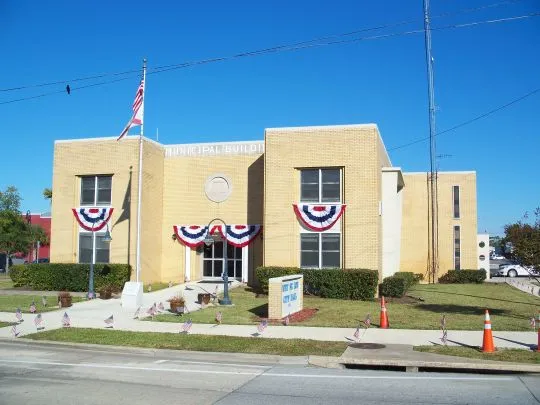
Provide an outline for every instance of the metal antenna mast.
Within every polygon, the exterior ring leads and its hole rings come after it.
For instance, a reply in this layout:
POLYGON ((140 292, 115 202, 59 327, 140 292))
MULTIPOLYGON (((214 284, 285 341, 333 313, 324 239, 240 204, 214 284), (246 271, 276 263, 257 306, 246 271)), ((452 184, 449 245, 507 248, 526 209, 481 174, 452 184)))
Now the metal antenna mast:
POLYGON ((429 232, 429 250, 428 279, 430 283, 436 282, 438 273, 438 215, 437 186, 436 153, 435 130, 435 100, 434 91, 433 60, 431 46, 431 33, 429 11, 429 0, 423 0, 424 10, 424 21, 425 43, 426 62, 427 66, 428 86, 429 108, 430 158, 429 195, 429 202, 431 214, 428 218, 430 228, 429 232))

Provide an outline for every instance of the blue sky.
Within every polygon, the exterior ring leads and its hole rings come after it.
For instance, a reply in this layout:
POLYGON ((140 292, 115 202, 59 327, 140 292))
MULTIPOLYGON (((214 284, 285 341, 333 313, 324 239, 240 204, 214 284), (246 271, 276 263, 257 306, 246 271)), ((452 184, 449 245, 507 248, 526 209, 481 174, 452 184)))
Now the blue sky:
MULTIPOLYGON (((145 135, 153 138, 159 127, 159 140, 165 144, 262 139, 266 127, 368 123, 377 122, 393 163, 407 171, 429 170, 428 142, 392 151, 395 147, 428 136, 427 92, 423 34, 396 36, 225 61, 149 75, 147 81, 145 135)), ((422 0, 340 1, 229 1, 163 1, 159 7, 148 2, 94 2, 8 0, 0 2, 1 89, 138 69, 144 56, 148 58, 149 68, 223 56, 414 19, 415 23, 366 32, 348 38, 401 32, 422 28, 422 0)), ((487 112, 540 87, 540 16, 515 21, 433 31, 438 130, 443 130, 487 112)), ((130 116, 130 108, 138 82, 136 74, 123 81, 20 102, 0 104, 2 139, 0 189, 15 184, 23 198, 22 210, 45 211, 50 205, 42 197, 42 189, 52 184, 53 140, 117 135, 130 116)), ((503 226, 540 206, 540 185, 537 164, 540 141, 540 92, 485 119, 441 136, 437 142, 437 154, 450 155, 439 161, 440 170, 476 170, 478 191, 478 229, 493 234, 501 234, 503 226)), ((432 0, 433 27, 530 14, 540 11, 540 1, 469 0, 465 1, 432 0), (459 10, 495 4, 505 3, 465 14, 459 10), (450 12, 459 13, 440 17, 435 16, 450 12)), ((63 90, 65 83, 48 87, 0 92, 0 102, 63 90)), ((108 77, 85 82, 70 82, 71 88, 112 79, 108 77)))

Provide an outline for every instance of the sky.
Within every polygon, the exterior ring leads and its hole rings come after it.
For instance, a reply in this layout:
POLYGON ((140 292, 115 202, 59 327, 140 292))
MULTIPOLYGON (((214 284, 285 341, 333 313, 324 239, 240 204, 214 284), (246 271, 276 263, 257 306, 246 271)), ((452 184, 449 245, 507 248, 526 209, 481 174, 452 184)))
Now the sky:
MULTIPOLYGON (((406 147, 401 146, 429 136, 426 66, 423 33, 402 34, 423 29, 423 5, 421 0, 340 1, 169 1, 94 1, 90 2, 4 0, 0 2, 0 90, 1 155, 0 190, 14 184, 22 194, 22 211, 40 212, 49 210, 49 203, 41 197, 43 188, 51 187, 54 140, 117 136, 129 118, 144 56, 149 60, 145 104, 145 135, 166 144, 262 140, 265 128, 277 127, 377 123, 393 165, 412 172, 429 170, 429 144, 426 140, 406 147), (340 43, 239 58, 152 73, 158 67, 228 56, 335 35, 334 41, 364 39, 340 43), (31 86, 52 82, 56 85, 5 91, 11 88, 31 86), (90 80, 75 80, 102 74, 107 76, 90 80), (69 96, 64 90, 68 83, 73 90, 69 96), (44 94, 45 96, 14 102, 12 101, 44 94), (364 30, 354 35, 339 35, 364 30), (131 74, 113 75, 130 70, 131 74)), ((431 0, 431 7, 437 132, 468 121, 540 88, 540 16, 495 23, 458 27, 462 24, 540 13, 540 0, 431 0)), ((437 138, 438 167, 442 171, 476 170, 477 174, 478 231, 502 235, 504 225, 517 221, 540 205, 540 184, 537 164, 540 147, 540 91, 508 107, 437 138)))

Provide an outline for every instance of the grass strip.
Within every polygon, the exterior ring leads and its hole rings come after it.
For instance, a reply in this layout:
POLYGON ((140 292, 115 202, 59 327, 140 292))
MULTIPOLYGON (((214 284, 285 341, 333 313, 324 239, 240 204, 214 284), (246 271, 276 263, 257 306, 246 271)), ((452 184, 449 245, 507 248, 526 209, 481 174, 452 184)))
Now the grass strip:
POLYGON ((519 363, 525 363, 540 364, 540 353, 531 350, 519 349, 499 349, 495 352, 491 353, 482 353, 479 347, 442 346, 438 345, 439 346, 416 346, 412 349, 416 351, 444 355, 454 356, 484 360, 501 361, 519 363))

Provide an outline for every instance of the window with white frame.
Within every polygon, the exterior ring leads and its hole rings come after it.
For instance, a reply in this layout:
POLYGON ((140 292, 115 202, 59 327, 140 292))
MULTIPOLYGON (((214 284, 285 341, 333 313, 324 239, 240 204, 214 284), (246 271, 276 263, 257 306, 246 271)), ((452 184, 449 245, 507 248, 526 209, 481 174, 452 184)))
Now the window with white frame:
POLYGON ((341 202, 341 170, 338 168, 323 168, 319 169, 301 169, 301 192, 300 201, 304 202, 320 203, 341 202))
POLYGON ((340 233, 301 233, 301 256, 300 260, 302 268, 341 268, 340 255, 341 251, 340 246, 340 233))
POLYGON ((110 244, 103 240, 105 233, 79 232, 79 254, 78 258, 79 263, 91 263, 93 257, 94 259, 94 263, 109 263, 110 257, 110 244))
MULTIPOLYGON (((203 277, 217 278, 222 276, 224 254, 224 243, 221 241, 217 241, 210 245, 211 246, 204 245, 203 250, 203 277)), ((236 247, 230 244, 227 244, 227 265, 228 277, 241 279, 242 275, 242 248, 236 247)))
POLYGON ((111 205, 112 177, 111 175, 98 175, 94 176, 81 176, 81 194, 80 203, 82 206, 87 205, 91 206, 100 205, 111 205))

